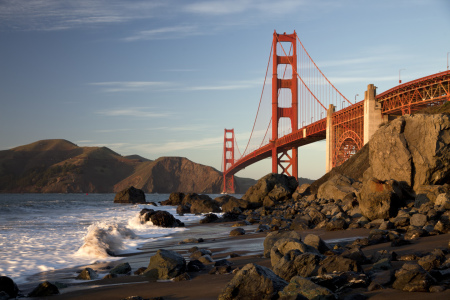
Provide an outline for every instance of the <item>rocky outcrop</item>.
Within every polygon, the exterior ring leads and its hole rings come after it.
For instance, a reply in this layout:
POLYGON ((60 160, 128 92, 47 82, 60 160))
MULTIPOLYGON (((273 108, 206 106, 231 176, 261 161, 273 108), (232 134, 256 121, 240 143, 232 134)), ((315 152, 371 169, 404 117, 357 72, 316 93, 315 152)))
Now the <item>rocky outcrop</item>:
POLYGON ((293 177, 289 177, 285 175, 281 174, 275 174, 271 173, 258 180, 256 184, 249 188, 245 194, 242 199, 247 201, 251 203, 254 207, 258 207, 263 205, 265 201, 271 205, 281 201, 281 202, 290 198, 295 191, 298 185, 297 180, 293 177))
POLYGON ((396 181, 391 180, 383 182, 373 178, 364 182, 361 191, 358 196, 359 208, 364 216, 371 220, 380 219, 386 219, 396 216, 399 208, 405 204, 403 197, 402 189, 396 181))
POLYGON ((166 211, 156 211, 152 209, 147 209, 145 208, 140 211, 140 220, 142 224, 144 224, 149 221, 151 221, 153 225, 163 227, 169 228, 172 227, 184 227, 184 223, 174 217, 173 215, 166 211))
POLYGON ((15 282, 10 278, 6 276, 0 276, 0 292, 2 292, 6 293, 9 297, 10 298, 16 298, 19 292, 19 290, 15 282))
POLYGON ((162 279, 169 279, 173 278, 182 274, 186 271, 186 261, 181 255, 174 251, 159 249, 157 253, 150 258, 150 262, 147 268, 142 275, 150 278, 155 280, 162 279))
POLYGON ((325 199, 336 199, 334 200, 343 199, 349 195, 353 195, 357 190, 352 186, 353 180, 350 178, 343 175, 337 174, 320 186, 318 190, 317 197, 325 199))
POLYGON ((383 181, 392 179, 406 184, 416 190, 423 185, 429 185, 442 184, 449 181, 450 177, 450 145, 450 117, 444 114, 428 115, 417 114, 410 116, 404 116, 392 121, 378 130, 371 138, 369 155, 370 161, 369 175, 383 181))
POLYGON ((265 267, 253 264, 247 264, 240 270, 236 274, 233 278, 227 285, 219 296, 218 300, 245 299, 258 299, 265 300, 276 299, 278 294, 288 283, 275 274, 269 269, 265 267))
POLYGON ((114 203, 124 203, 133 204, 142 203, 146 203, 145 196, 144 192, 142 190, 134 188, 133 186, 130 187, 125 189, 121 191, 116 194, 114 199, 114 203))

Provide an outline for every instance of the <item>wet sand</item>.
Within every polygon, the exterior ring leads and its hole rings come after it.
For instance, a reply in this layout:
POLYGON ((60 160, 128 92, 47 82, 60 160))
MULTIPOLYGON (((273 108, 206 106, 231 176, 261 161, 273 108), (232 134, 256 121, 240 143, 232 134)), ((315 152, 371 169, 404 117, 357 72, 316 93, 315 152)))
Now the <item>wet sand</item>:
MULTIPOLYGON (((212 268, 212 265, 200 272, 190 274, 192 280, 176 282, 169 281, 163 282, 154 282, 144 277, 133 275, 85 282, 74 279, 77 268, 39 274, 36 279, 63 282, 69 287, 60 289, 61 294, 41 299, 123 299, 129 296, 140 296, 144 298, 159 297, 166 299, 216 299, 226 285, 232 278, 234 274, 218 275, 209 275, 208 271, 212 268)), ((108 272, 105 267, 127 262, 131 265, 133 272, 140 267, 147 267, 151 256, 159 249, 175 250, 188 259, 189 254, 188 250, 194 246, 211 250, 213 260, 225 258, 233 263, 232 268, 239 268, 248 263, 253 263, 268 267, 271 267, 269 259, 263 257, 263 242, 267 233, 254 233, 257 226, 245 226, 246 234, 238 237, 228 237, 229 232, 233 229, 231 222, 188 226, 190 230, 174 235, 173 238, 156 241, 145 244, 139 253, 130 254, 120 260, 106 264, 96 264, 89 266, 104 276, 108 272), (180 241, 187 238, 202 238, 206 241, 202 243, 179 244, 180 241), (240 257, 230 258, 230 253, 239 253, 240 257)), ((380 250, 392 250, 399 254, 428 252, 438 248, 447 248, 450 238, 450 234, 435 236, 423 237, 409 245, 393 248, 387 243, 370 246, 362 249, 367 257, 380 250)), ((450 299, 450 289, 440 293, 410 293, 389 289, 367 292, 367 289, 359 289, 354 291, 364 293, 372 299, 435 299, 450 299)), ((311 233, 319 235, 326 241, 331 244, 341 241, 352 240, 363 237, 367 237, 370 230, 366 229, 355 229, 331 232, 313 229, 300 232, 302 238, 311 233)), ((371 266, 362 266, 367 271, 371 266)), ((26 288, 31 289, 31 285, 26 288)))

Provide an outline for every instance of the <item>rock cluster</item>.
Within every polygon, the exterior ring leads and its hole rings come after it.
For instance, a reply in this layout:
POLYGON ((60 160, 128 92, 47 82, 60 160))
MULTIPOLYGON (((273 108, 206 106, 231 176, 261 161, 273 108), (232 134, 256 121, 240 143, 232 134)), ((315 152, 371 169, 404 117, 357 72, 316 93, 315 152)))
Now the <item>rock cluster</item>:
POLYGON ((127 203, 131 204, 142 203, 146 203, 145 196, 144 192, 142 190, 134 188, 135 187, 131 186, 115 194, 114 203, 127 203))
POLYGON ((177 193, 171 193, 168 200, 162 201, 160 205, 166 205, 177 206, 177 213, 181 215, 185 213, 190 213, 197 214, 215 212, 221 212, 220 204, 216 201, 211 198, 207 195, 203 195, 194 193, 189 193, 187 194, 175 192, 177 193))
POLYGON ((184 223, 174 217, 173 215, 166 211, 156 211, 152 209, 149 209, 145 208, 140 211, 140 220, 142 224, 144 224, 150 221, 151 221, 153 225, 163 227, 184 227, 184 223))

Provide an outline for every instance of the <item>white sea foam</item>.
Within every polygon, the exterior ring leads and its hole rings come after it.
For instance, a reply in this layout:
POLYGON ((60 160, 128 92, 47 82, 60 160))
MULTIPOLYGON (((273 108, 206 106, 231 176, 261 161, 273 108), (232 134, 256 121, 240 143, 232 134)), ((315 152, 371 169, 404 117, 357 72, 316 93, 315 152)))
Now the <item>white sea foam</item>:
MULTIPOLYGON (((44 195, 36 194, 14 195, 0 194, 0 275, 11 277, 19 284, 29 280, 28 276, 40 272, 88 264, 98 261, 108 261, 120 259, 111 255, 121 255, 127 253, 138 252, 139 245, 153 240, 167 237, 176 232, 188 229, 185 228, 163 228, 152 225, 150 221, 142 225, 139 220, 139 211, 143 208, 149 208, 168 211, 185 223, 196 222, 202 217, 189 214, 182 216, 176 216, 176 207, 140 205, 118 205, 112 203, 113 194, 90 195, 44 195)), ((159 201, 167 199, 169 195, 147 195, 148 201, 159 201)))

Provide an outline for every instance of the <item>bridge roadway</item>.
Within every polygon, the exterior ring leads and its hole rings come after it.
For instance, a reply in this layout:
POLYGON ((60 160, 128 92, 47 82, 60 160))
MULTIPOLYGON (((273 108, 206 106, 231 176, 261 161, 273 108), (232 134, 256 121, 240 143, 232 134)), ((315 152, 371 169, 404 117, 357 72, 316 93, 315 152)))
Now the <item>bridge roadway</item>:
MULTIPOLYGON (((450 101, 450 71, 445 71, 418 79, 399 85, 384 92, 376 96, 377 102, 381 103, 381 107, 380 113, 384 115, 400 115, 414 111, 435 103, 439 104, 445 101, 450 101)), ((231 176, 248 166, 263 159, 271 157, 273 147, 275 146, 280 153, 283 149, 289 149, 306 145, 317 141, 326 139, 327 117, 303 127, 291 133, 277 139, 246 155, 238 160, 224 172, 224 176, 231 176)), ((332 116, 350 114, 353 108, 363 104, 364 100, 334 113, 332 116)))

